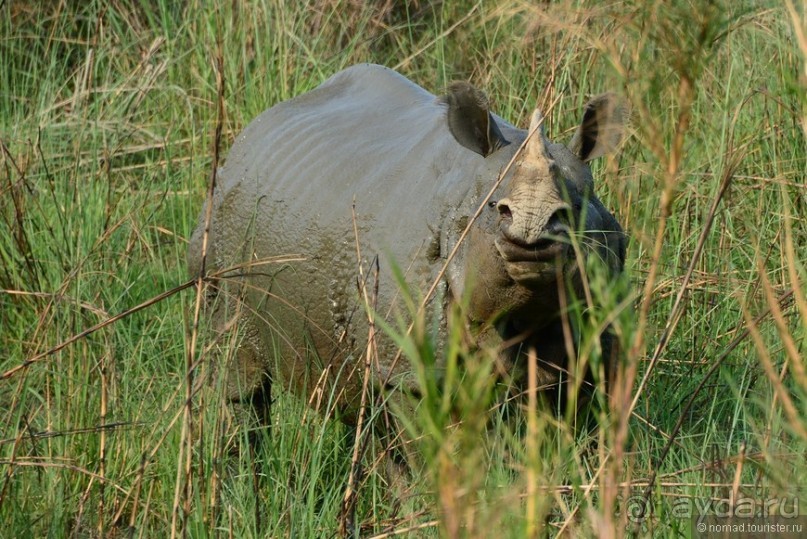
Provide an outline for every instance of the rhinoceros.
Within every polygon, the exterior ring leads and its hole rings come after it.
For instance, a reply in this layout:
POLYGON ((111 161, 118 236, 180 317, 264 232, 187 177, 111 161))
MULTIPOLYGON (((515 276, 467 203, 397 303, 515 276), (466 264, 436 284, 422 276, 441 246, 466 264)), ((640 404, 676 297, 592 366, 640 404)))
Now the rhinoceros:
MULTIPOLYGON (((530 347, 538 354, 541 385, 555 385, 568 362, 560 315, 560 288, 580 281, 579 255, 600 257, 614 276, 623 270, 626 238, 617 221, 594 195, 590 161, 617 148, 627 113, 622 101, 609 93, 593 98, 584 108, 582 121, 567 146, 546 140, 540 111, 534 111, 529 130, 521 130, 491 112, 485 94, 464 81, 451 84, 445 96, 437 97, 391 69, 367 64, 348 67, 307 93, 273 106, 251 122, 236 139, 222 168, 218 171, 209 226, 206 269, 226 272, 209 295, 214 325, 221 329, 241 327, 241 340, 228 368, 230 398, 235 402, 256 402, 274 380, 306 399, 316 390, 335 396, 344 421, 356 419, 368 332, 367 312, 357 290, 357 280, 374 281, 369 264, 375 260, 379 269, 374 312, 391 320, 406 315, 393 268, 398 268, 411 292, 423 294, 438 277, 444 302, 463 300, 468 324, 487 346, 498 345, 503 368, 518 371, 530 347)), ((396 361, 393 343, 381 335, 369 383, 377 387, 418 389, 408 361, 396 361)), ((199 275, 207 208, 203 208, 190 242, 188 259, 191 275, 199 275)), ((606 357, 611 340, 603 336, 606 357)))

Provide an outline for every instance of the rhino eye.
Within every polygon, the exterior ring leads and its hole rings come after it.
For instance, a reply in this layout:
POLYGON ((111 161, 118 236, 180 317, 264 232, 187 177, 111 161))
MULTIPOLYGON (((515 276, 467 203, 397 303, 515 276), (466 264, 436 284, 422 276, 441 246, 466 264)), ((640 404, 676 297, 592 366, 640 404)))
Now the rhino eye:
POLYGON ((495 208, 497 205, 497 201, 493 200, 490 200, 487 205, 490 208, 495 208))

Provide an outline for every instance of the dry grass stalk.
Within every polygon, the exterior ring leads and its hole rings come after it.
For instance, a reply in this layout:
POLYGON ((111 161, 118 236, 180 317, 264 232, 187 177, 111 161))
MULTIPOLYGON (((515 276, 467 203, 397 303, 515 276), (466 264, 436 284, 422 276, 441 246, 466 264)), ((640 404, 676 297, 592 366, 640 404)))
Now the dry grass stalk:
POLYGON ((359 413, 354 436, 354 445, 352 451, 349 479, 343 497, 338 526, 340 536, 346 537, 355 533, 355 508, 358 497, 358 487, 362 480, 361 473, 364 449, 367 445, 364 439, 372 436, 372 432, 365 433, 364 428, 365 417, 369 400, 369 394, 371 374, 371 368, 374 361, 378 364, 378 353, 376 345, 376 337, 375 314, 377 310, 377 305, 379 278, 379 263, 376 257, 373 266, 374 284, 372 294, 368 294, 362 256, 354 202, 352 209, 352 219, 357 261, 359 294, 364 304, 368 322, 368 337, 365 355, 359 413))

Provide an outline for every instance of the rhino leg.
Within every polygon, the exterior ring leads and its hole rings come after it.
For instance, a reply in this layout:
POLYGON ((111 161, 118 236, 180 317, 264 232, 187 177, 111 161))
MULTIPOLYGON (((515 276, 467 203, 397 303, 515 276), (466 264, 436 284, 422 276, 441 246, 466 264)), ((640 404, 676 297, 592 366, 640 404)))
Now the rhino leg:
POLYGON ((247 312, 248 308, 239 296, 220 292, 209 305, 212 311, 211 318, 216 341, 222 344, 223 352, 214 376, 223 377, 222 383, 225 398, 230 404, 237 422, 249 425, 257 419, 259 425, 270 425, 271 392, 272 378, 266 361, 259 329, 252 315, 247 312))

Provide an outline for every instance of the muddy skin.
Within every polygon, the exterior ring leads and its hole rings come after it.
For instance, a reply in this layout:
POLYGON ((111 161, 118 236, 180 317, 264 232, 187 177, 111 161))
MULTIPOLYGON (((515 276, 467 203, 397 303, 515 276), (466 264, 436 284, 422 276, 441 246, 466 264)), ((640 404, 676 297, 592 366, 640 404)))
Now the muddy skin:
MULTIPOLYGON (((490 111, 485 94, 465 82, 451 85, 446 96, 437 97, 385 67, 358 64, 337 74, 312 91, 272 107, 253 121, 237 138, 219 175, 213 202, 207 262, 208 272, 242 265, 220 281, 207 312, 217 329, 228 332, 237 324, 242 339, 229 370, 228 395, 234 403, 262 402, 266 379, 321 408, 334 398, 341 420, 354 423, 359 407, 368 331, 367 314, 356 288, 360 263, 370 290, 375 286, 372 269, 376 260, 379 266, 377 312, 388 320, 409 319, 391 268, 399 267, 410 290, 423 295, 437 276, 468 221, 482 203, 487 204, 446 271, 440 290, 449 301, 468 297, 468 325, 477 329, 480 346, 500 347, 503 369, 512 371, 514 384, 520 384, 524 350, 533 345, 542 363, 541 382, 548 386, 558 382, 558 368, 567 365, 567 353, 559 323, 559 281, 579 287, 579 274, 568 239, 574 235, 585 256, 601 257, 615 277, 623 268, 626 239, 617 221, 596 198, 589 162, 617 149, 628 113, 618 99, 608 94, 596 97, 582 111, 583 120, 568 146, 547 141, 541 127, 543 116, 536 110, 528 130, 518 129, 490 111), (530 131, 536 131, 490 201, 483 200, 530 131), (295 261, 261 264, 255 262, 283 255, 295 255, 295 261)), ((393 365, 394 345, 382 335, 378 336, 379 362, 373 366, 371 383, 378 388, 397 387, 417 391, 416 380, 404 359, 393 365)), ((199 274, 205 211, 203 207, 187 253, 190 275, 199 274)), ((604 357, 610 357, 611 337, 603 336, 604 357)))

